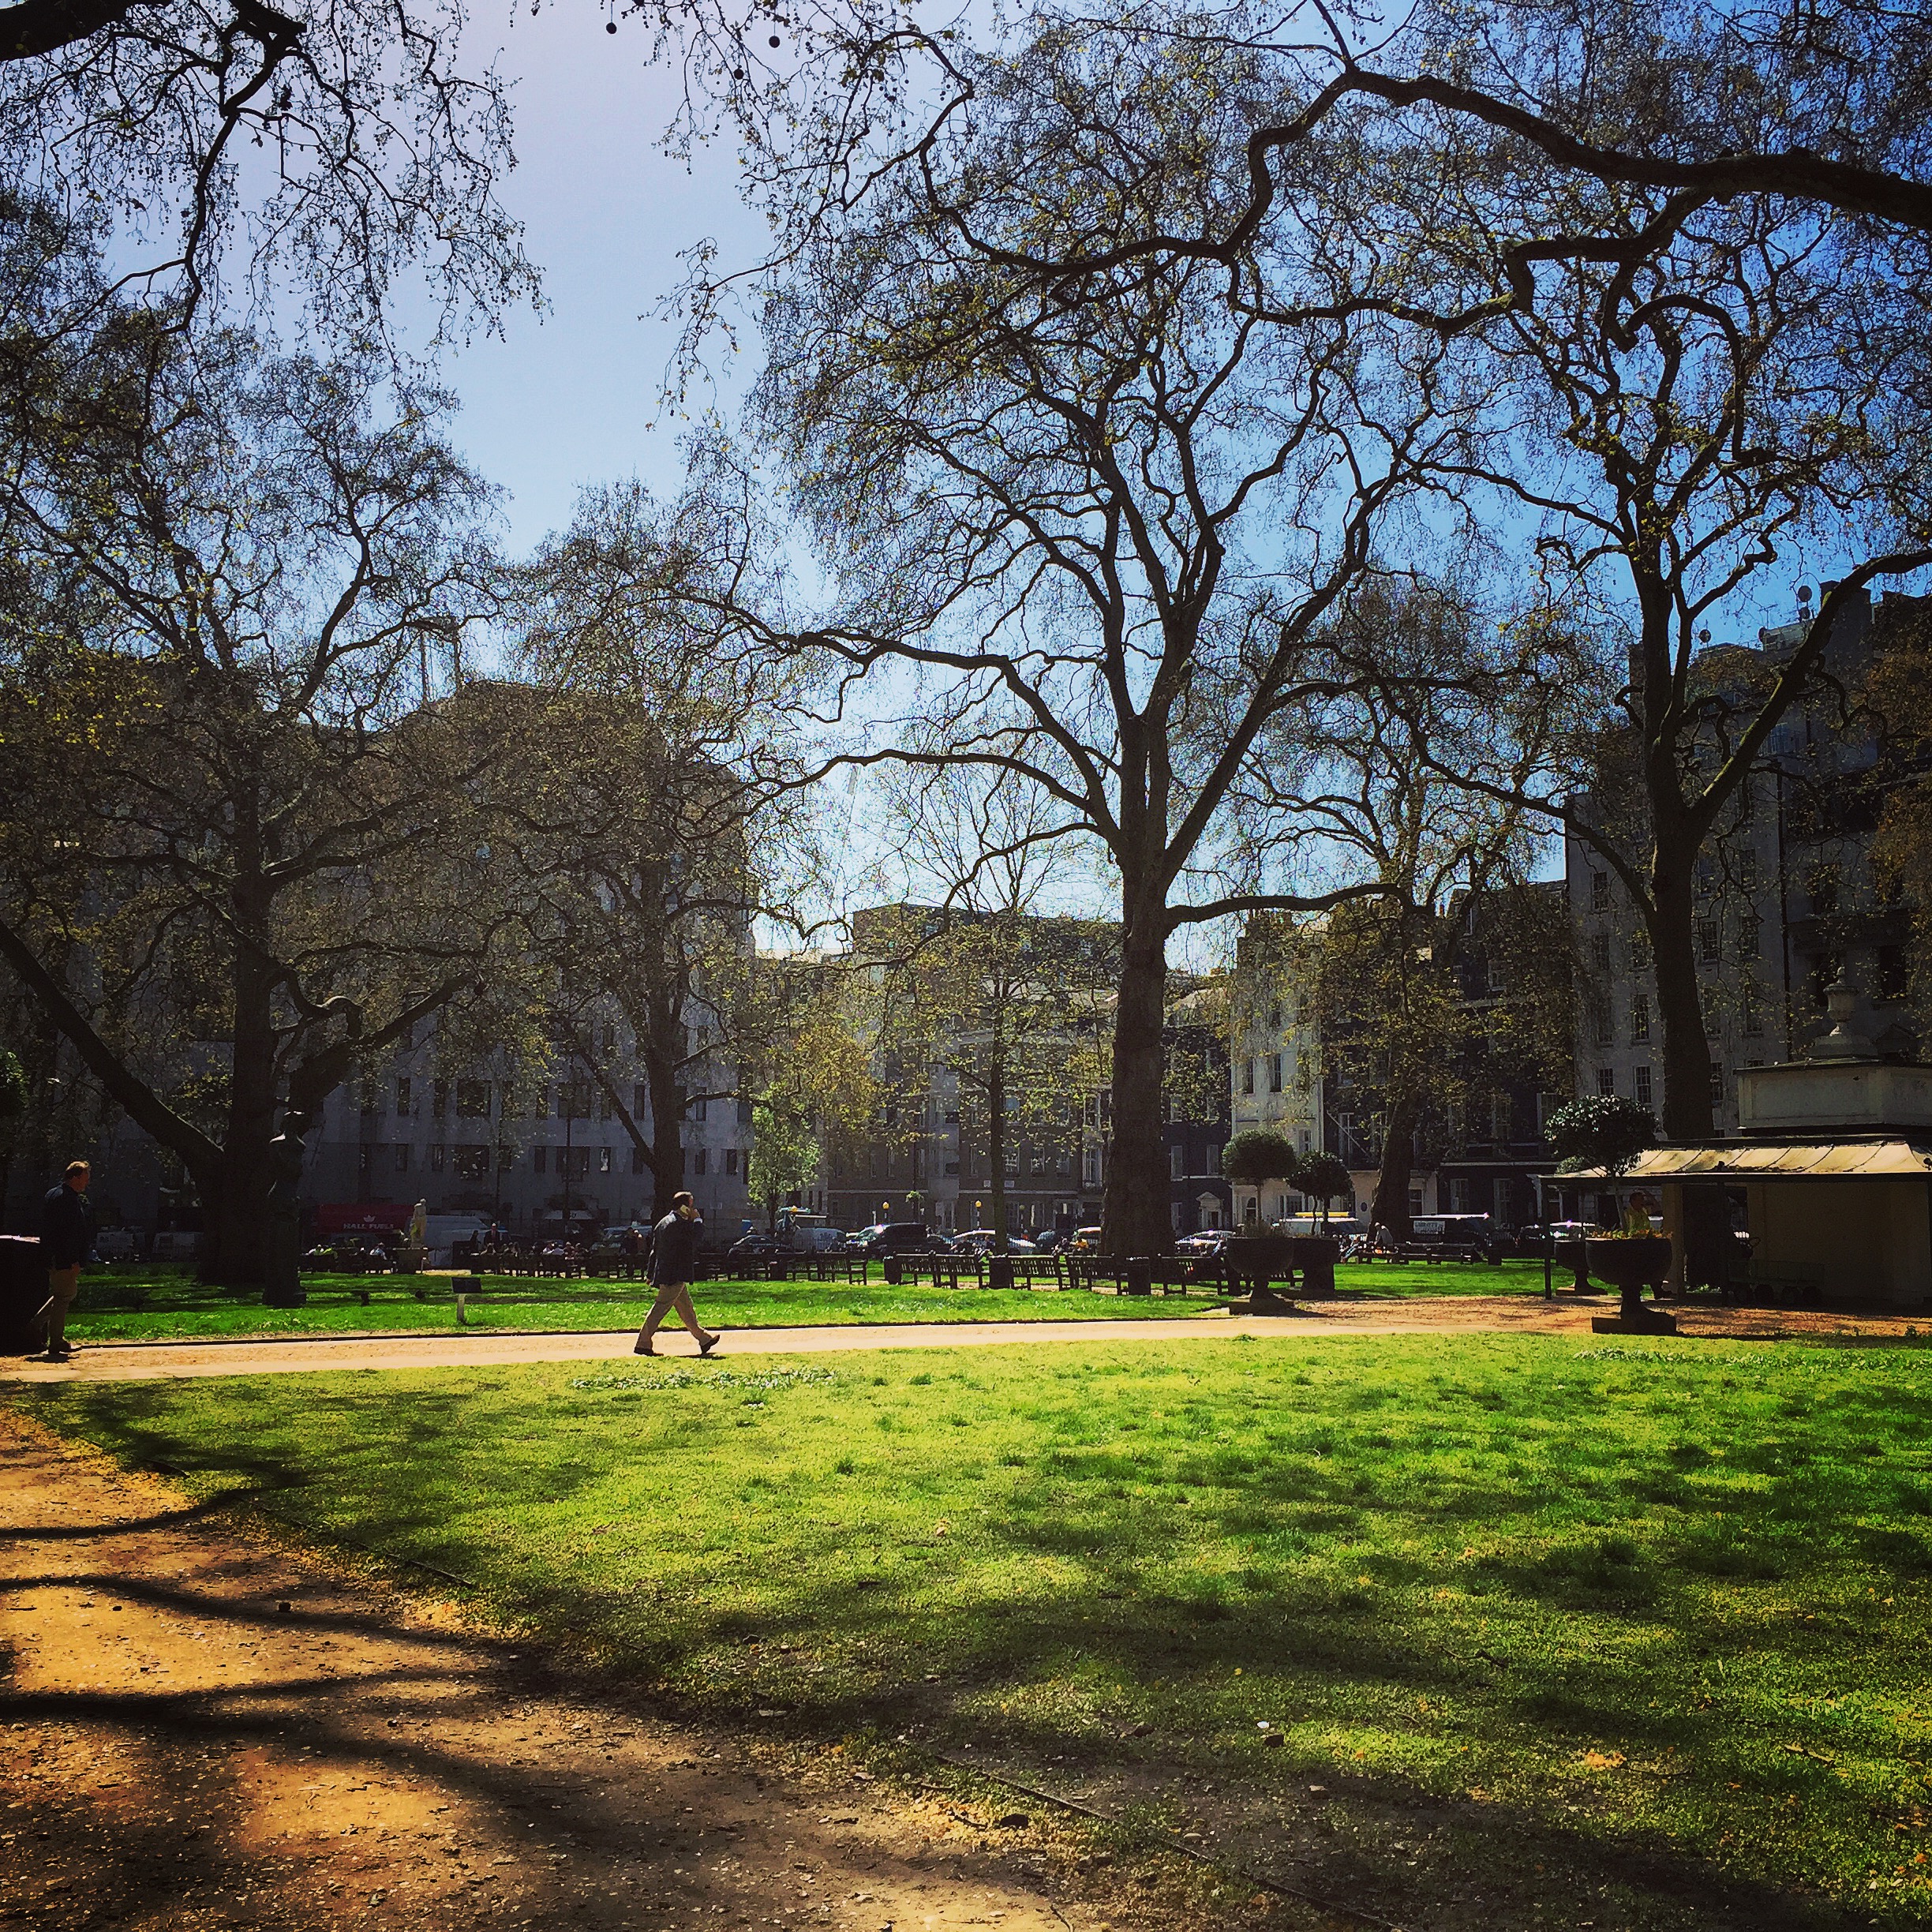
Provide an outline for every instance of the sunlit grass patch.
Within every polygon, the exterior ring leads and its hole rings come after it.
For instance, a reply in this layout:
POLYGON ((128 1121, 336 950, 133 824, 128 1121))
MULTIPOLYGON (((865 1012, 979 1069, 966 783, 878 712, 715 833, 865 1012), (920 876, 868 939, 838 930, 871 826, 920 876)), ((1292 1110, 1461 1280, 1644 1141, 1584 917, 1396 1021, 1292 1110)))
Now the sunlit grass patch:
POLYGON ((268 1488, 275 1509, 465 1575, 506 1616, 592 1634, 618 1667, 721 1712, 781 1707, 817 1732, 881 1734, 987 1759, 1222 1784, 1261 1807, 1316 1782, 1372 1807, 1451 1807, 1476 1856, 1508 1870, 1533 1835, 1728 1878, 1885 1924, 1914 1923, 1925 1906, 1932 1709, 1924 1661, 1932 1619, 1932 1362, 1923 1351, 1667 1342, 1633 1348, 1497 1337, 1119 1342, 1104 1333, 1057 1346, 586 1372, 568 1366, 72 1387, 21 1399, 129 1457, 190 1469, 201 1488, 268 1488))

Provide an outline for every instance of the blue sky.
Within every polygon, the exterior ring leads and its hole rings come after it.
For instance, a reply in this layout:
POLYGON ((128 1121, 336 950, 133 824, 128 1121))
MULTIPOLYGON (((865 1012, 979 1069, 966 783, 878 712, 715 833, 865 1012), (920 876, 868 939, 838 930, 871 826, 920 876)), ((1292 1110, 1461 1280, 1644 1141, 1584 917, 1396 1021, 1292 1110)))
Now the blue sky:
POLYGON ((474 66, 500 46, 500 71, 514 78, 518 167, 505 183, 504 201, 526 226, 526 247, 544 271, 548 310, 541 318, 526 310, 504 317, 502 339, 481 338, 445 357, 442 376, 462 402, 454 439, 481 474, 503 488, 509 547, 520 552, 564 522, 581 484, 636 473, 661 493, 674 493, 682 470, 675 422, 651 429, 674 331, 650 313, 680 276, 680 252, 710 235, 732 265, 757 260, 765 227, 738 200, 735 144, 724 140, 687 164, 665 155, 657 144, 677 101, 676 75, 648 63, 648 31, 629 21, 607 36, 602 12, 578 0, 562 0, 533 15, 488 6, 470 26, 469 61, 474 66))

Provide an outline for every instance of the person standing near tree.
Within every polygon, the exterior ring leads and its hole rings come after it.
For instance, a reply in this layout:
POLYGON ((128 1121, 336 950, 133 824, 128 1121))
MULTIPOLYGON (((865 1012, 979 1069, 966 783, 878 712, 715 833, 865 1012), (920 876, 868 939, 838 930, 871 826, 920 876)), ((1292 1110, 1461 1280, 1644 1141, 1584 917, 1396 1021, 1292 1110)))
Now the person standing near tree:
POLYGON ((644 1355, 654 1355, 653 1337, 673 1307, 687 1330, 698 1340, 700 1355, 709 1356, 721 1338, 702 1329, 691 1299, 688 1288, 695 1275, 703 1224, 691 1193, 681 1191, 674 1195, 672 1209, 653 1229, 649 1278, 658 1293, 638 1337, 633 1352, 644 1355))
POLYGON ((64 1333, 67 1316, 77 1293, 81 1268, 92 1251, 95 1219, 85 1191, 92 1172, 88 1163, 77 1160, 68 1164, 63 1181, 44 1196, 42 1220, 42 1245, 48 1269, 49 1299, 43 1312, 47 1323, 46 1359, 52 1362, 69 1360, 73 1352, 64 1333))

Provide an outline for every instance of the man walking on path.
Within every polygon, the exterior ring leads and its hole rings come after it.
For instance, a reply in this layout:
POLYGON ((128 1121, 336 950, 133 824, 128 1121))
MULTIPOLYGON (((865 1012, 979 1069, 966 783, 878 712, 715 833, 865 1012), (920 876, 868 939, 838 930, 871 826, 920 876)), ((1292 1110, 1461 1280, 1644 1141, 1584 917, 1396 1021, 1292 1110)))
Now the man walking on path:
POLYGON ((691 1193, 681 1191, 674 1196, 672 1210, 653 1228, 650 1279, 658 1292, 635 1345, 635 1354, 653 1356, 653 1339, 669 1312, 675 1308, 685 1327, 698 1340, 700 1355, 710 1355, 721 1338, 705 1331, 698 1322, 688 1290, 694 1276, 703 1225, 691 1193))
POLYGON ((43 1312, 47 1323, 45 1358, 53 1362, 69 1360, 73 1352, 64 1332, 68 1312, 77 1293, 81 1267, 92 1250, 95 1219, 84 1191, 92 1172, 87 1162, 74 1161, 67 1166, 63 1182, 44 1196, 42 1221, 42 1245, 48 1270, 50 1298, 43 1312))

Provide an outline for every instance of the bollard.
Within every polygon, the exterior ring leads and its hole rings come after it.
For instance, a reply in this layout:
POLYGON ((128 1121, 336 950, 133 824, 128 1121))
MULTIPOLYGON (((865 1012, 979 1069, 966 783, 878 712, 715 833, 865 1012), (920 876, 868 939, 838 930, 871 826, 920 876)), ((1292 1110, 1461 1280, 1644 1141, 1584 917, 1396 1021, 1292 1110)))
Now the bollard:
POLYGON ((464 1294, 459 1294, 455 1297, 455 1307, 457 1320, 459 1325, 467 1325, 466 1303, 468 1297, 464 1294))

